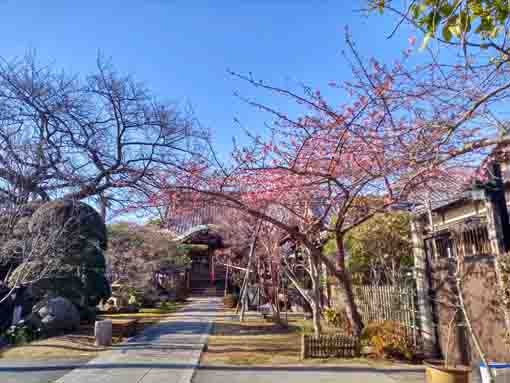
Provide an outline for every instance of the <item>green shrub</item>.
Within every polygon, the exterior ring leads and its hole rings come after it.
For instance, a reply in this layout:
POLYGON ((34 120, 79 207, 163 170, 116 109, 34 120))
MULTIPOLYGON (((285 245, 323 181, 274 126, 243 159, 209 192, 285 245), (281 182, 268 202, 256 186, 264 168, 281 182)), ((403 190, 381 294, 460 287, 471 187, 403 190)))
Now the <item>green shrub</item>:
POLYGON ((416 350, 411 340, 407 335, 404 327, 400 322, 387 320, 382 322, 370 322, 364 329, 361 340, 366 344, 372 346, 377 357, 384 358, 393 358, 411 360, 416 356, 416 350))
POLYGON ((346 312, 343 310, 338 311, 332 308, 326 308, 324 311, 324 316, 327 323, 342 330, 345 334, 350 335, 352 334, 352 327, 346 312))
POLYGON ((235 308, 237 305, 238 300, 238 296, 233 294, 227 294, 223 299, 224 306, 227 308, 235 308))
POLYGON ((138 306, 140 305, 138 298, 135 294, 130 294, 129 296, 128 303, 129 305, 138 306))
POLYGON ((167 312, 175 310, 176 305, 175 304, 174 302, 168 301, 163 301, 160 305, 159 307, 162 312, 167 312))
POLYGON ((9 344, 16 345, 20 345, 28 343, 34 340, 39 339, 43 337, 43 331, 39 328, 34 328, 27 324, 22 321, 19 323, 8 328, 4 334, 9 344))

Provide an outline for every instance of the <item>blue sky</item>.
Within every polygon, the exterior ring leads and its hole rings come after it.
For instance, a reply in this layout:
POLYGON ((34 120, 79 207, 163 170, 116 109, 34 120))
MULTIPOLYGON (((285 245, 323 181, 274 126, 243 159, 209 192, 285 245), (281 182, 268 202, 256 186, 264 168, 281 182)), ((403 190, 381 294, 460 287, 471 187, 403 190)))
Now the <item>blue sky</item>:
MULTIPOLYGON (((330 80, 348 80, 350 73, 340 51, 344 48, 344 27, 348 25, 363 54, 391 62, 407 44, 408 31, 403 30, 389 41, 386 37, 393 27, 389 17, 364 17, 354 10, 361 7, 363 0, 307 1, 303 0, 215 1, 142 0, 32 1, 0 0, 0 34, 2 38, 0 55, 6 58, 23 55, 29 49, 34 49, 42 62, 54 62, 57 66, 70 71, 85 73, 93 69, 98 50, 110 58, 120 72, 129 73, 147 85, 159 98, 171 101, 192 103, 201 122, 214 132, 215 142, 221 152, 227 152, 230 146, 231 136, 240 136, 239 127, 232 121, 237 118, 250 130, 260 130, 269 117, 244 104, 232 94, 237 90, 246 96, 259 95, 251 88, 226 74, 227 68, 242 73, 251 72, 256 77, 280 86, 292 86, 298 82, 325 89, 330 80)), ((262 101, 272 102, 281 107, 288 107, 280 100, 267 99, 262 95, 262 101)), ((335 97, 341 102, 342 94, 330 94, 335 97)))

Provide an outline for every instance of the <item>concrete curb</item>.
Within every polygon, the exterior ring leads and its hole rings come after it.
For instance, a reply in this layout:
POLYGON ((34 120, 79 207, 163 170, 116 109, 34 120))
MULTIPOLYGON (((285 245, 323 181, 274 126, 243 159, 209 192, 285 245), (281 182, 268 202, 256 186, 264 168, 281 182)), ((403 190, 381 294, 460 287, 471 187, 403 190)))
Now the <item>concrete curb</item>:
POLYGON ((207 350, 208 343, 208 339, 213 327, 214 320, 210 320, 208 323, 203 335, 201 336, 200 343, 203 345, 197 353, 196 361, 194 363, 194 368, 190 369, 189 374, 187 372, 179 382, 180 383, 192 383, 197 369, 200 365, 201 354, 207 350), (189 379, 185 380, 186 376, 189 379))

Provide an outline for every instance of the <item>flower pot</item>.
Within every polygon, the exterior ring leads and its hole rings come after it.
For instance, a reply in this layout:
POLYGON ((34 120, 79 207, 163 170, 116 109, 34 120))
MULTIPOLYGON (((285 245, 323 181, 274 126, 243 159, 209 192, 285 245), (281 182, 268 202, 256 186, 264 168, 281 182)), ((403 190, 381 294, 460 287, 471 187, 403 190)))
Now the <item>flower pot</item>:
POLYGON ((425 370, 426 378, 426 383, 469 383, 470 381, 471 367, 467 366, 460 365, 456 366, 446 366, 445 368, 443 361, 425 361, 426 371, 425 370))

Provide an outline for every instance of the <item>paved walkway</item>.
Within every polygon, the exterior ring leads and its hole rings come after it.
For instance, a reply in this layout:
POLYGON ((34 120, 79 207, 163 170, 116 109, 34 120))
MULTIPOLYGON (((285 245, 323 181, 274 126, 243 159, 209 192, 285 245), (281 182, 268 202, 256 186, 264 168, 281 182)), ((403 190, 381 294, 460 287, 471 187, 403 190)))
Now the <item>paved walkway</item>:
POLYGON ((284 382, 305 383, 313 382, 330 383, 337 382, 352 383, 394 383, 399 382, 413 383, 424 382, 424 373, 422 368, 390 371, 359 365, 325 366, 262 366, 258 367, 254 366, 200 366, 193 379, 193 383, 280 383, 284 382))
POLYGON ((171 319, 161 322, 144 330, 140 335, 125 343, 115 346, 114 350, 103 353, 85 365, 81 366, 57 380, 56 383, 164 383, 185 383, 189 382, 197 365, 214 317, 220 306, 220 300, 214 298, 194 300, 171 319))
POLYGON ((30 360, 25 360, 21 361, 17 360, 0 359, 0 383, 46 383, 53 382, 64 375, 88 362, 91 358, 74 358, 72 359, 62 359, 38 361, 30 360))
POLYGON ((223 315, 220 311, 220 298, 195 299, 181 311, 175 314, 171 318, 146 329, 140 335, 125 343, 114 346, 113 350, 101 353, 98 357, 88 362, 84 360, 51 362, 9 363, 5 365, 0 359, 0 383, 108 383, 189 383, 192 379, 193 383, 280 383, 290 381, 297 383, 319 382, 372 383, 416 383, 424 381, 423 369, 419 366, 411 368, 376 368, 365 365, 356 364, 312 366, 303 365, 289 366, 253 366, 199 365, 200 355, 206 341, 214 318, 223 315))

